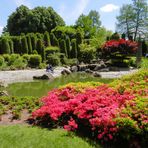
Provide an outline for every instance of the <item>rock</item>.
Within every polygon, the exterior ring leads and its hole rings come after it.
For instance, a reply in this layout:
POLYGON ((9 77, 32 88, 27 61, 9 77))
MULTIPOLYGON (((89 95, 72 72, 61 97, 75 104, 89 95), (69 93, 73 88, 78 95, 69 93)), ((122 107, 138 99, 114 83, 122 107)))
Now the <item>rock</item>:
POLYGON ((48 74, 45 74, 41 76, 33 76, 33 79, 46 80, 48 80, 54 77, 50 74, 46 75, 48 74))
POLYGON ((70 69, 71 72, 77 72, 78 71, 78 67, 76 66, 71 66, 70 69))
POLYGON ((67 75, 71 74, 71 71, 68 69, 63 69, 63 71, 61 71, 62 76, 63 75, 67 75))
POLYGON ((98 71, 100 72, 109 72, 109 68, 103 68, 98 71))
POLYGON ((98 72, 94 72, 93 75, 95 77, 101 77, 101 74, 98 72))
POLYGON ((7 91, 0 91, 0 96, 9 96, 7 91))
POLYGON ((109 66, 113 63, 111 62, 113 61, 109 60, 104 63, 108 66, 109 66))
POLYGON ((93 71, 89 69, 86 69, 85 72, 88 73, 93 73, 93 71))
POLYGON ((106 68, 108 66, 104 63, 105 62, 101 60, 100 63, 100 64, 102 68, 106 68))
POLYGON ((109 71, 119 71, 121 70, 117 67, 109 67, 109 71))
POLYGON ((78 71, 86 71, 84 70, 88 69, 88 65, 84 65, 86 64, 82 65, 78 65, 78 71))
POLYGON ((101 64, 97 64, 95 68, 94 67, 94 71, 97 71, 101 69, 102 68, 101 64))
POLYGON ((88 67, 90 70, 94 70, 95 68, 98 64, 89 64, 88 67))

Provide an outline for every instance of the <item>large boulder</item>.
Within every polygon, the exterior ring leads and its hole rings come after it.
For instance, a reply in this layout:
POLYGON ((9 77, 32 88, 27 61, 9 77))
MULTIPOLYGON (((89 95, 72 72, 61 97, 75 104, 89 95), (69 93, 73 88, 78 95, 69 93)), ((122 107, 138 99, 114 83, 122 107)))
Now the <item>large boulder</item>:
POLYGON ((71 74, 71 71, 68 69, 63 69, 63 71, 61 71, 62 76, 63 75, 67 75, 71 74))
POLYGON ((88 69, 86 69, 85 72, 88 73, 92 74, 94 72, 92 70, 88 69))
POLYGON ((77 72, 78 70, 78 66, 71 66, 70 69, 71 72, 77 72))
POLYGON ((44 80, 48 80, 53 78, 54 77, 50 74, 45 74, 41 76, 33 76, 33 79, 44 80))
POLYGON ((93 76, 96 77, 101 77, 101 74, 98 72, 93 72, 93 76))
POLYGON ((78 71, 86 71, 84 70, 88 69, 88 65, 84 64, 85 65, 78 65, 78 71))

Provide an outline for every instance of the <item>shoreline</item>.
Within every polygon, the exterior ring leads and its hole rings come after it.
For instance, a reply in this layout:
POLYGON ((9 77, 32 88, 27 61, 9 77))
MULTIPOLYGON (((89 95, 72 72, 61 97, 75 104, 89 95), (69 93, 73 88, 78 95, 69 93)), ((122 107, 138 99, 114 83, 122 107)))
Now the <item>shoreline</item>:
MULTIPOLYGON (((41 76, 45 74, 48 75, 50 74, 51 76, 51 77, 55 78, 60 76, 62 75, 61 72, 62 71, 67 68, 61 67, 56 67, 53 74, 49 73, 50 72, 46 72, 46 69, 39 69, 23 70, 7 71, 0 71, 0 85, 2 82, 2 85, 7 86, 9 84, 19 82, 28 82, 33 81, 33 76, 41 76)), ((132 73, 137 71, 137 69, 133 69, 135 70, 127 70, 121 71, 123 70, 117 71, 101 72, 99 72, 102 78, 119 78, 124 75, 132 73)))

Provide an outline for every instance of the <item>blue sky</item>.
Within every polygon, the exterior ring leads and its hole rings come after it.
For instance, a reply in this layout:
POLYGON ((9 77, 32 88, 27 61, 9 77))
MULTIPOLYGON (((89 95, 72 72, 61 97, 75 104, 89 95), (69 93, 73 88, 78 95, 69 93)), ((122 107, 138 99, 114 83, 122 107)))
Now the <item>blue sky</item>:
POLYGON ((99 12, 101 21, 103 26, 110 30, 115 31, 115 27, 116 17, 119 13, 119 11, 120 7, 124 4, 127 4, 132 2, 132 0, 0 0, 0 32, 1 32, 3 27, 6 26, 8 17, 16 8, 22 4, 28 6, 29 8, 33 8, 37 6, 46 6, 46 7, 50 6, 59 14, 60 14, 66 23, 67 25, 71 25, 75 23, 80 14, 88 14, 90 10, 95 10, 99 12))

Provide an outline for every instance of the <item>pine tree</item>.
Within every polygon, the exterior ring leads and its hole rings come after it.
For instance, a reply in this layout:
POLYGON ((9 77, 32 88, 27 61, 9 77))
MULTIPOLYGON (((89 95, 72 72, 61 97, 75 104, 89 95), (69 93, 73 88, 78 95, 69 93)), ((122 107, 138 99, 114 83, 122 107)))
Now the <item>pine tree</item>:
POLYGON ((59 44, 58 40, 52 32, 50 35, 50 37, 51 45, 54 46, 59 46, 59 44))
POLYGON ((66 39, 66 46, 68 58, 70 57, 70 38, 68 36, 66 39))
POLYGON ((11 53, 14 53, 14 47, 13 42, 10 38, 9 42, 10 50, 11 53))
POLYGON ((76 44, 77 48, 77 52, 79 53, 77 53, 79 57, 80 53, 80 47, 79 46, 82 42, 82 34, 79 32, 77 32, 76 37, 76 42, 77 46, 76 44))
POLYGON ((70 54, 71 52, 70 57, 73 58, 77 58, 77 50, 76 39, 72 39, 71 43, 72 49, 71 47, 71 51, 70 54))
POLYGON ((59 41, 60 45, 61 53, 64 53, 66 57, 68 57, 66 48, 66 44, 64 39, 62 39, 61 41, 60 39, 60 43, 59 41))
POLYGON ((22 54, 28 54, 28 47, 27 40, 25 36, 23 36, 21 40, 22 50, 21 49, 22 54))
POLYGON ((32 46, 31 39, 29 35, 27 35, 27 39, 28 47, 28 54, 31 54, 32 52, 32 46))
POLYGON ((10 54, 11 53, 10 48, 9 42, 8 39, 4 38, 2 40, 2 53, 5 54, 10 54))
POLYGON ((35 50, 36 50, 37 37, 36 36, 33 32, 30 36, 31 40, 32 47, 32 51, 35 50))
POLYGON ((44 44, 46 47, 51 45, 50 40, 49 33, 46 31, 44 34, 44 44))

